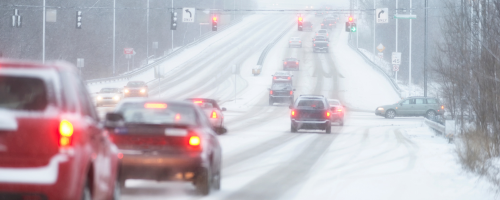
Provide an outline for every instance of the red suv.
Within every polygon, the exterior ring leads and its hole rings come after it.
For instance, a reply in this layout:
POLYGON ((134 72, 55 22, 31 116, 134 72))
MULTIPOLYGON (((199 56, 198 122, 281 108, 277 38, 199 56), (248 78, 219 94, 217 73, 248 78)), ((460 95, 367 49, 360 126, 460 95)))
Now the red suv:
POLYGON ((121 187, 117 184, 118 149, 108 138, 99 122, 97 113, 85 87, 72 66, 61 62, 46 64, 0 60, 0 199, 66 199, 70 200, 81 199, 115 199, 119 197, 121 187))

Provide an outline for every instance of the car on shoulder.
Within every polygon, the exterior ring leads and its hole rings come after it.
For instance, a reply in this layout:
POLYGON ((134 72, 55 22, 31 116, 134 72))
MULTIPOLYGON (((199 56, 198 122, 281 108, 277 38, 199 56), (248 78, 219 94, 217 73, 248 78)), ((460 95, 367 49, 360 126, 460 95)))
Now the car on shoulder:
POLYGON ((269 92, 269 105, 274 105, 274 103, 288 103, 293 104, 294 100, 294 93, 295 89, 294 89, 292 84, 288 81, 274 81, 271 86, 272 87, 268 88, 269 92))
POLYGON ((330 107, 331 113, 331 121, 333 125, 333 122, 336 122, 340 125, 338 126, 343 126, 344 124, 345 107, 343 106, 339 100, 335 99, 328 99, 328 103, 330 107))
POLYGON ((218 105, 217 101, 213 99, 199 98, 192 98, 186 100, 192 102, 201 108, 205 112, 211 123, 214 129, 214 131, 218 134, 223 134, 227 132, 227 131, 224 125, 224 116, 223 112, 227 110, 223 106, 222 108, 218 105))
POLYGON ((401 100, 392 105, 388 105, 380 106, 374 111, 377 116, 382 116, 389 119, 392 119, 396 117, 413 116, 423 116, 427 118, 432 119, 439 115, 444 115, 445 111, 444 105, 441 104, 438 98, 430 97, 413 96, 401 100))
POLYGON ((299 60, 296 58, 287 58, 283 60, 283 70, 291 70, 298 71, 300 67, 300 60, 299 60))
POLYGON ((328 53, 329 51, 329 43, 324 41, 315 41, 313 45, 313 52, 315 52, 324 51, 328 53))
POLYGON ((324 96, 320 95, 300 95, 296 100, 294 104, 290 106, 291 111, 290 115, 291 123, 291 132, 295 133, 296 132, 301 129, 312 130, 325 130, 326 133, 331 133, 331 112, 330 107, 327 100, 324 96))
POLYGON ((302 45, 302 42, 300 38, 301 37, 291 37, 289 40, 289 48, 294 47, 300 47, 301 49, 302 45))
POLYGON ((272 82, 280 82, 287 81, 291 83, 293 86, 293 75, 288 71, 278 71, 274 73, 276 74, 270 75, 273 76, 272 82))
POLYGON ((303 22, 303 31, 313 31, 313 24, 310 22, 303 22))
POLYGON ((184 181, 193 183, 197 192, 202 195, 208 195, 212 189, 219 190, 221 174, 221 148, 211 124, 204 111, 192 103, 183 101, 172 101, 146 98, 144 99, 126 99, 117 106, 115 111, 106 114, 105 127, 122 154, 120 165, 120 184, 126 188, 126 179, 140 179, 162 181, 184 181))
POLYGON ((129 97, 148 97, 148 88, 147 84, 143 81, 129 81, 125 87, 124 85, 123 94, 124 98, 129 97))
POLYGON ((324 36, 327 40, 328 42, 329 40, 329 35, 328 30, 324 29, 321 29, 316 32, 316 36, 324 36))
POLYGON ((118 103, 119 103, 120 100, 123 99, 123 90, 120 88, 103 88, 98 92, 96 94, 95 100, 97 108, 98 107, 104 105, 114 105, 118 103))
POLYGON ((119 153, 117 148, 108 137, 101 125, 93 101, 75 67, 65 62, 48 62, 44 64, 32 62, 9 60, 0 60, 0 199, 117 199, 120 195, 120 189, 117 179, 119 153))

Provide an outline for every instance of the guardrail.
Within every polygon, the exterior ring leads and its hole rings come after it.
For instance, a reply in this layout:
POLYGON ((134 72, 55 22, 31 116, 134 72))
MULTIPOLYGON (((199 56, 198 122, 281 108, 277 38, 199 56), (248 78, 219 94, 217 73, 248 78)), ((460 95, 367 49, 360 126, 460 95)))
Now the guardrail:
POLYGON ((442 135, 446 138, 447 138, 449 143, 450 143, 453 141, 455 133, 455 121, 453 120, 447 120, 445 121, 445 125, 443 125, 434 121, 425 118, 424 121, 425 124, 429 127, 436 133, 442 135))
POLYGON ((264 50, 262 52, 258 60, 257 65, 257 69, 253 69, 253 74, 256 75, 260 74, 260 73, 262 70, 264 61, 267 56, 268 53, 274 46, 289 30, 287 29, 284 31, 276 38, 272 42, 268 44, 264 50))
POLYGON ((142 73, 152 68, 157 66, 176 55, 188 48, 200 43, 213 36, 229 28, 242 21, 243 18, 239 18, 226 26, 221 27, 218 32, 210 32, 202 36, 197 40, 179 48, 159 59, 152 63, 146 65, 140 68, 134 70, 128 73, 112 77, 103 78, 97 79, 86 80, 87 85, 88 84, 95 84, 108 82, 112 82, 124 80, 128 80, 132 77, 142 73))
POLYGON ((349 46, 355 51, 368 63, 379 72, 388 80, 393 88, 398 94, 401 98, 401 90, 395 80, 390 77, 390 75, 385 72, 380 66, 375 63, 370 59, 350 42, 349 41, 349 46))

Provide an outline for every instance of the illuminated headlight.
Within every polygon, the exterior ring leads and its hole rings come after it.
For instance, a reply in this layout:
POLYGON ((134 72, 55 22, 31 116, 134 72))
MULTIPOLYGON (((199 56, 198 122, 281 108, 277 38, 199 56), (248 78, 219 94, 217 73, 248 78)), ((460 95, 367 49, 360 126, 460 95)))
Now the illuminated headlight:
POLYGON ((115 101, 120 100, 120 97, 119 96, 115 96, 114 95, 113 100, 117 100, 115 101))
POLYGON ((97 96, 97 100, 102 100, 103 98, 101 96, 97 96))
POLYGON ((383 111, 385 109, 380 107, 378 109, 379 111, 383 111))
POLYGON ((125 88, 124 93, 129 93, 129 91, 130 90, 126 89, 125 88))
POLYGON ((146 91, 146 89, 141 89, 140 91, 141 93, 145 93, 146 91))

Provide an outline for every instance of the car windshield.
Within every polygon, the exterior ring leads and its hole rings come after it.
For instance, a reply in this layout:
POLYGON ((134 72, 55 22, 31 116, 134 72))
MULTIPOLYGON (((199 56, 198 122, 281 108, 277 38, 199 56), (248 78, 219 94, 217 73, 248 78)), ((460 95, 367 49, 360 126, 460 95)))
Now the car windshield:
POLYGON ((0 108, 8 109, 13 110, 32 110, 37 111, 44 110, 48 103, 47 90, 45 82, 42 79, 29 77, 11 76, 0 75, 0 108))
POLYGON ((329 101, 329 104, 333 106, 337 106, 340 105, 340 102, 336 101, 329 101))
POLYGON ((130 82, 126 85, 129 87, 142 87, 146 85, 144 82, 130 82))
POLYGON ((302 108, 319 109, 324 109, 325 107, 324 102, 321 100, 300 100, 297 107, 302 108))
POLYGON ((271 89, 274 90, 290 90, 292 89, 292 85, 288 82, 276 82, 273 84, 272 85, 271 89))
POLYGON ((196 114, 195 110, 191 106, 183 105, 152 102, 150 103, 137 102, 135 103, 125 103, 119 108, 118 112, 122 113, 124 117, 124 122, 131 124, 161 124, 184 125, 196 125, 196 114))
POLYGON ((117 88, 102 88, 99 93, 118 93, 122 90, 121 89, 117 88))

